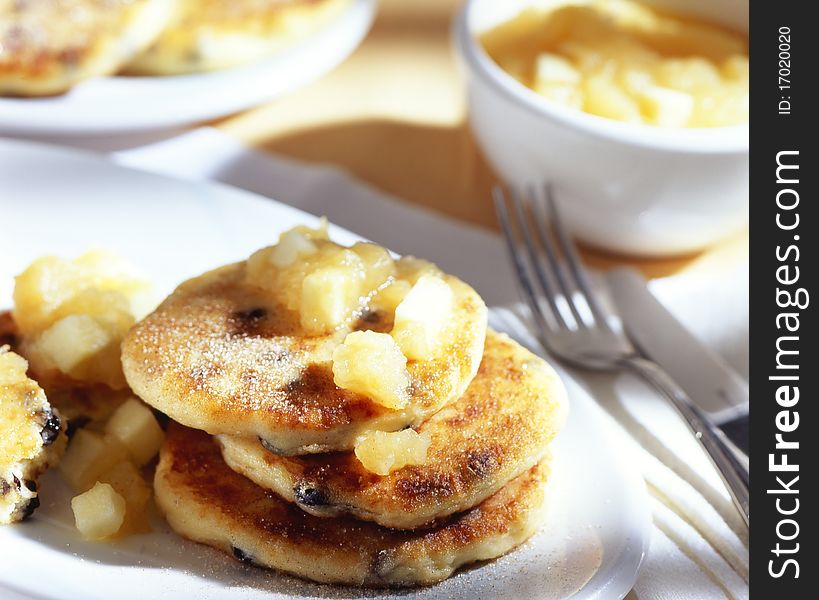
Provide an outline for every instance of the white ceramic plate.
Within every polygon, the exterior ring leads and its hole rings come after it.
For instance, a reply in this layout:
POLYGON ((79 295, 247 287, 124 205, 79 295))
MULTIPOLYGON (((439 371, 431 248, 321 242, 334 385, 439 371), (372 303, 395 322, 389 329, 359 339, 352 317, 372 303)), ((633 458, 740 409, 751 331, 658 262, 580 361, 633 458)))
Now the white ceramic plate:
MULTIPOLYGON (((279 231, 299 223, 315 223, 315 217, 256 195, 220 185, 184 182, 111 165, 103 159, 73 151, 0 140, 0 217, 3 245, 0 255, 0 307, 10 304, 12 277, 36 257, 49 252, 72 256, 94 246, 114 249, 141 266, 166 291, 186 277, 246 256, 253 250, 274 241, 279 231)), ((550 484, 550 515, 546 527, 524 546, 495 561, 463 571, 439 585, 412 593, 416 598, 485 598, 519 600, 621 598, 631 589, 647 546, 650 522, 643 481, 613 445, 594 400, 564 373, 571 400, 570 418, 555 447, 555 469, 550 484)), ((116 543, 84 542, 74 529, 69 504, 70 493, 55 474, 50 472, 41 488, 42 505, 29 522, 0 528, 0 597, 9 598, 222 598, 387 598, 407 595, 317 585, 242 565, 220 553, 177 537, 159 517, 151 534, 131 537, 116 543)), ((331 235, 345 243, 358 238, 350 232, 334 228, 331 235)))
POLYGON ((341 63, 359 44, 369 29, 376 10, 376 0, 354 0, 347 10, 322 29, 291 48, 261 62, 225 70, 191 75, 159 77, 104 77, 84 82, 63 95, 46 98, 0 98, 0 133, 18 135, 83 135, 120 134, 175 127, 222 116, 252 107, 311 82, 341 63))

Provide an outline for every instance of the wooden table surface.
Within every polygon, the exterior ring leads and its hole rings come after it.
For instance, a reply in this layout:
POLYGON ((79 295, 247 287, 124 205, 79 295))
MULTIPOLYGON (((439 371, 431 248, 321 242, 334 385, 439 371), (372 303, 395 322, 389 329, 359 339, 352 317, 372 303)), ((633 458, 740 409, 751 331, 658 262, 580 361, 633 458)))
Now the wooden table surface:
MULTIPOLYGON (((375 24, 365 41, 343 65, 315 83, 261 107, 216 123, 216 127, 258 148, 310 162, 331 163, 346 169, 361 179, 401 199, 483 227, 496 229, 489 191, 496 178, 480 154, 465 121, 465 94, 449 36, 452 18, 461 2, 454 0, 381 0, 375 24)), ((584 248, 587 261, 600 268, 627 263, 638 266, 649 278, 667 275, 686 269, 717 269, 730 266, 748 254, 747 231, 706 251, 685 257, 652 259, 616 256, 584 248)))

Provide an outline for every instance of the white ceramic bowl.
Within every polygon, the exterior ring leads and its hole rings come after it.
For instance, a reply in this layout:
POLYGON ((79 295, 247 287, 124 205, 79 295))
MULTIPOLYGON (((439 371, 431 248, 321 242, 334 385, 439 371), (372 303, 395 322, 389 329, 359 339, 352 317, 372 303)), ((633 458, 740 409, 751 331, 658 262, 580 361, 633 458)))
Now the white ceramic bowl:
MULTIPOLYGON (((467 0, 455 23, 455 45, 465 68, 471 127, 490 164, 507 183, 525 185, 551 180, 566 220, 578 237, 593 245, 620 252, 645 255, 669 255, 696 251, 745 226, 748 216, 748 179, 749 157, 747 125, 707 129, 667 129, 623 123, 591 115, 550 102, 508 75, 487 56, 476 36, 515 15, 526 6, 564 4, 566 0, 504 0, 467 0)), ((692 14, 747 32, 748 25, 748 0, 653 0, 651 4, 692 14)))

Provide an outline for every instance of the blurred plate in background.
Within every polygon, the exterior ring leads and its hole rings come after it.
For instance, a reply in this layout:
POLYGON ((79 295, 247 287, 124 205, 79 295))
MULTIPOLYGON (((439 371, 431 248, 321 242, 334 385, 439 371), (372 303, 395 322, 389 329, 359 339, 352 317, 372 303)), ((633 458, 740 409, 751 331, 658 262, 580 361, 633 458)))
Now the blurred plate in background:
POLYGON ((177 127, 222 116, 255 106, 314 81, 342 62, 360 43, 368 32, 376 11, 376 0, 354 0, 346 11, 321 30, 288 49, 263 61, 226 70, 180 76, 150 77, 113 76, 90 80, 79 85, 64 95, 44 98, 0 98, 0 135, 73 136, 132 133, 177 127))

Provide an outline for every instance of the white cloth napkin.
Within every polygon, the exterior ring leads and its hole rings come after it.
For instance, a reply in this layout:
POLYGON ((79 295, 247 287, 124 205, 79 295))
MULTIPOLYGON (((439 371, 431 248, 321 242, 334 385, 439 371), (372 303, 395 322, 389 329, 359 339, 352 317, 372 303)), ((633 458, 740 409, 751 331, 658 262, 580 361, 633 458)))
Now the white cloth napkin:
MULTIPOLYGON (((317 215, 326 215, 331 221, 404 254, 419 254, 438 263, 446 270, 470 282, 494 308, 493 315, 523 342, 536 349, 536 344, 521 320, 515 287, 499 236, 402 203, 330 166, 308 165, 284 158, 262 154, 213 129, 203 128, 163 141, 111 154, 115 162, 185 178, 216 180, 265 195, 317 215)), ((679 418, 644 385, 626 376, 583 373, 576 376, 605 408, 624 452, 633 453, 644 475, 651 498, 654 526, 649 553, 629 599, 654 600, 748 598, 748 563, 747 536, 715 471, 679 418)), ((747 263, 726 266, 718 273, 688 273, 654 281, 653 291, 685 325, 724 356, 729 363, 747 378, 748 362, 747 263)))

